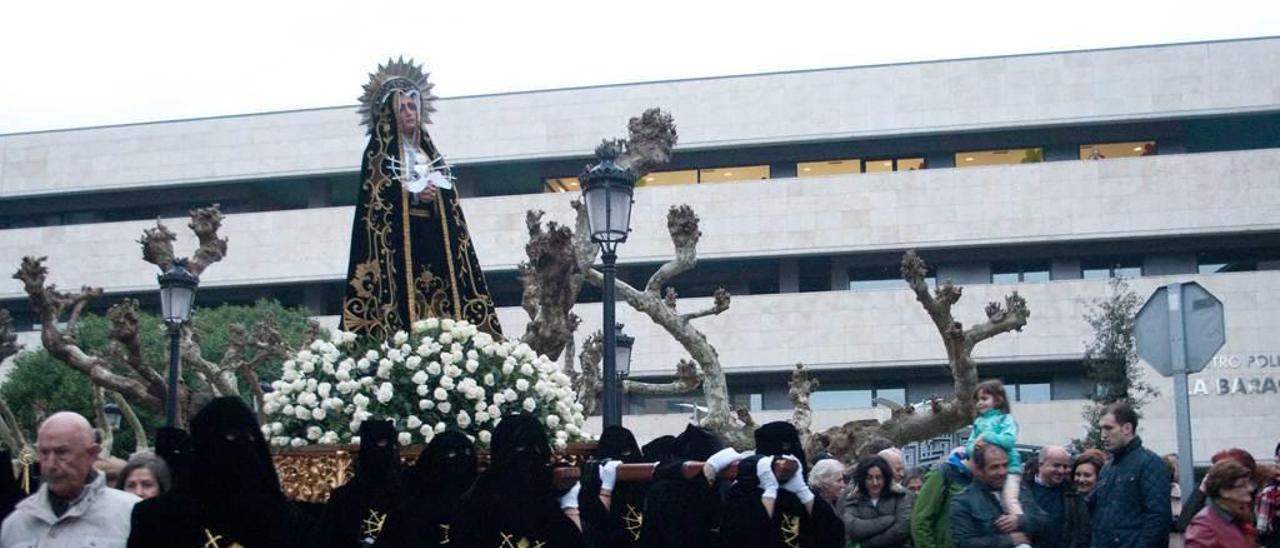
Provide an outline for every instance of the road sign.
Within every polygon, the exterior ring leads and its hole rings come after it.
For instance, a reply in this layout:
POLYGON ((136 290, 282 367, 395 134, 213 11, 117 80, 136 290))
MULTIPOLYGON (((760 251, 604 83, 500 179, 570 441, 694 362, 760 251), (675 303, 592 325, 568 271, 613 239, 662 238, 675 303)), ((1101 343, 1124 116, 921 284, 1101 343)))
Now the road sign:
POLYGON ((1169 377, 1181 370, 1191 373, 1200 372, 1225 343, 1223 303, 1196 282, 1186 282, 1158 288, 1140 310, 1135 321, 1135 333, 1138 355, 1164 376, 1169 377), (1180 293, 1180 298, 1170 299, 1171 293, 1180 293), (1182 360, 1177 359, 1180 352, 1182 360))
POLYGON ((1187 376, 1202 370, 1225 343, 1224 304, 1196 282, 1170 284, 1157 289, 1140 310, 1135 321, 1134 331, 1138 355, 1164 376, 1173 378, 1180 485, 1194 485, 1189 394, 1187 376))

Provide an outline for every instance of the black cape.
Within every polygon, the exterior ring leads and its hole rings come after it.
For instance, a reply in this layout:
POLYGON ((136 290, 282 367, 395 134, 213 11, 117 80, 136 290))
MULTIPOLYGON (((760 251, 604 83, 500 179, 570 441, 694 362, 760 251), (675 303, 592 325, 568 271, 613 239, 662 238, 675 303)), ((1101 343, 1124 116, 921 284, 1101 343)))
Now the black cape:
POLYGON ((279 480, 270 458, 269 451, 252 411, 237 397, 224 397, 213 400, 192 418, 188 454, 190 471, 185 483, 160 496, 140 502, 134 507, 128 547, 133 548, 170 548, 176 546, 229 547, 236 543, 247 548, 302 546, 307 536, 304 521, 281 492, 279 480))
POLYGON ((773 515, 769 516, 761 501, 762 493, 756 473, 758 460, 772 456, 754 455, 740 460, 737 478, 725 500, 721 531, 723 546, 771 548, 841 548, 844 544, 844 527, 841 518, 836 515, 833 508, 819 498, 814 499, 812 515, 793 493, 782 490, 778 491, 773 515))
POLYGON ((20 488, 17 478, 13 472, 13 460, 10 451, 0 451, 0 523, 12 512, 16 505, 28 495, 20 488))
POLYGON ((529 415, 509 415, 502 418, 492 436, 490 467, 478 477, 473 487, 462 496, 450 528, 451 547, 470 548, 586 548, 580 530, 562 511, 552 484, 550 463, 551 453, 546 431, 539 420, 529 415))
MULTIPOLYGON (((346 293, 343 302, 341 328, 377 340, 388 340, 398 330, 408 331, 413 322, 430 317, 459 319, 474 323, 480 330, 499 336, 501 330, 455 189, 439 189, 436 200, 421 203, 402 186, 393 167, 404 163, 394 107, 400 94, 392 92, 379 107, 379 115, 362 159, 361 178, 352 230, 346 293)), ((424 128, 418 132, 421 149, 432 159, 440 156, 424 128)))
POLYGON ((371 545, 382 535, 389 513, 398 506, 401 495, 399 460, 399 447, 394 426, 388 421, 371 419, 363 421, 359 429, 360 446, 356 472, 347 483, 333 491, 317 525, 311 546, 318 548, 357 548, 371 545))
POLYGON ((413 466, 406 472, 403 484, 404 492, 400 505, 388 518, 385 527, 374 546, 381 548, 427 548, 439 546, 451 546, 450 524, 461 495, 471 486, 475 478, 477 460, 474 445, 465 435, 455 430, 435 435, 413 466))
POLYGON ((699 476, 687 480, 682 473, 685 460, 704 461, 723 447, 723 443, 710 431, 690 425, 676 440, 671 454, 658 464, 654 474, 655 480, 648 488, 641 531, 641 545, 650 548, 699 548, 720 546, 718 531, 721 515, 721 498, 715 487, 699 476))

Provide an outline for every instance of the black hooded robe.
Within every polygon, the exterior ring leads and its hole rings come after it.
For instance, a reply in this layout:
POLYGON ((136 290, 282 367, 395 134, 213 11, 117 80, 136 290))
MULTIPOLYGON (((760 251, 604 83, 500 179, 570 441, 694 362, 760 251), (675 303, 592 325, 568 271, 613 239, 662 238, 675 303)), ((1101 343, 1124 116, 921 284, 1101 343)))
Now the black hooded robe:
POLYGON ((333 490, 317 525, 311 546, 318 548, 358 548, 372 545, 383 532, 389 513, 397 507, 401 496, 399 450, 396 431, 390 422, 370 419, 363 421, 359 429, 360 446, 356 472, 347 483, 333 490))
POLYGON ((562 511, 551 480, 550 448, 546 431, 539 420, 529 415, 506 415, 493 431, 490 466, 461 498, 450 529, 451 547, 468 548, 586 548, 579 528, 562 511))
POLYGON ((616 460, 625 463, 637 463, 643 460, 642 454, 633 434, 623 426, 609 426, 602 431, 594 458, 585 463, 581 481, 582 486, 579 495, 579 505, 584 537, 589 547, 596 548, 624 548, 639 545, 647 485, 643 483, 617 481, 610 499, 610 505, 607 509, 600 499, 601 483, 598 466, 607 460, 616 460))
POLYGON ((388 516, 385 527, 374 546, 381 548, 430 548, 440 546, 451 546, 450 525, 459 500, 475 479, 477 459, 474 445, 462 432, 446 431, 434 436, 413 467, 404 475, 404 494, 399 507, 388 516))
POLYGON ((284 496, 264 438, 253 413, 239 397, 221 397, 213 400, 193 417, 187 454, 190 467, 186 483, 157 497, 139 502, 133 509, 130 536, 127 544, 131 548, 169 548, 180 546, 227 548, 237 545, 247 548, 303 546, 308 534, 297 512, 284 496))
POLYGON ((641 545, 648 548, 712 548, 720 546, 718 531, 721 515, 721 500, 715 486, 710 484, 701 475, 687 480, 683 474, 684 461, 704 461, 723 447, 721 440, 708 430, 690 425, 677 437, 671 454, 657 465, 654 475, 654 481, 648 488, 641 531, 641 545))
POLYGON ((2 522, 27 495, 20 487, 17 478, 13 473, 13 460, 9 451, 0 449, 0 522, 2 522))
MULTIPOLYGON (((397 330, 409 331, 413 322, 431 317, 465 320, 496 337, 502 333, 455 190, 441 188, 432 202, 421 202, 404 188, 396 174, 395 165, 405 165, 395 111, 400 92, 390 93, 378 107, 379 113, 362 160, 361 179, 352 230, 346 293, 342 306, 341 329, 378 340, 388 340, 397 330)), ((431 159, 440 157, 424 128, 419 131, 419 146, 431 159)))
MULTIPOLYGON (((833 508, 819 498, 815 498, 811 514, 794 494, 780 489, 775 507, 774 515, 780 535, 781 544, 775 545, 790 548, 837 548, 844 545, 844 524, 833 508)), ((800 472, 807 482, 809 466, 798 432, 791 423, 783 421, 775 421, 761 426, 754 433, 757 454, 775 456, 791 455, 801 462, 802 468, 800 472)), ((760 491, 753 468, 748 481, 755 481, 755 501, 759 501, 760 491)))

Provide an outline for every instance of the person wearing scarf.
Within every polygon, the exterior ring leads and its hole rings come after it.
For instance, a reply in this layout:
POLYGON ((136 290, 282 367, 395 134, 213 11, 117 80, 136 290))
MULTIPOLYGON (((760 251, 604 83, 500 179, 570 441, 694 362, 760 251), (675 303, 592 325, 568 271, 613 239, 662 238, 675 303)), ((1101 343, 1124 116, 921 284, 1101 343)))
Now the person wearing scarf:
POLYGON ((1257 540, 1252 511, 1252 495, 1255 488, 1250 470, 1235 459, 1225 459, 1213 465, 1205 480, 1204 489, 1208 502, 1195 516, 1186 530, 1185 540, 1187 548, 1255 548, 1257 540))
POLYGON ((427 548, 450 545, 450 525, 457 505, 464 492, 471 487, 477 474, 477 456, 473 442, 461 432, 448 430, 434 436, 413 466, 405 474, 401 504, 388 518, 382 534, 374 546, 381 548, 397 548, 402 547, 427 548))

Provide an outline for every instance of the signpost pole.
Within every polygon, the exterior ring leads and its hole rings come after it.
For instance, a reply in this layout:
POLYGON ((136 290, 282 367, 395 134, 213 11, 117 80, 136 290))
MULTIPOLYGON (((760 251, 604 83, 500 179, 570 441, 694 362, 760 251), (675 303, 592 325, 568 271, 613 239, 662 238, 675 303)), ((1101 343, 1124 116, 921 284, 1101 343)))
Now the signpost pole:
POLYGON ((1179 472, 1179 483, 1183 489, 1195 489, 1192 447, 1190 411, 1185 323, 1183 316, 1183 283, 1172 283, 1167 286, 1168 300, 1170 343, 1174 388, 1174 395, 1179 472))

